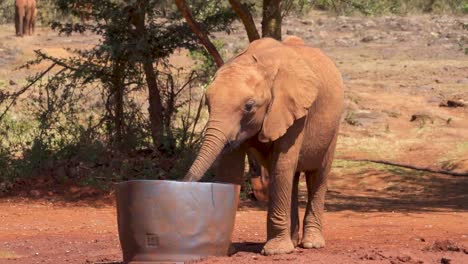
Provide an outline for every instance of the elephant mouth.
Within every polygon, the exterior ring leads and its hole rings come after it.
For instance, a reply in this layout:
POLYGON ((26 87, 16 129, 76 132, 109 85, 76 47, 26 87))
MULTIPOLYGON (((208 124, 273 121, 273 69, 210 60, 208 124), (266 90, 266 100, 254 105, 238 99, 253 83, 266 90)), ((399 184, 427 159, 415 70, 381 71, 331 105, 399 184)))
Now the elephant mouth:
POLYGON ((240 146, 241 143, 236 141, 228 141, 225 145, 222 151, 222 154, 226 154, 231 152, 232 151, 236 149, 240 146))

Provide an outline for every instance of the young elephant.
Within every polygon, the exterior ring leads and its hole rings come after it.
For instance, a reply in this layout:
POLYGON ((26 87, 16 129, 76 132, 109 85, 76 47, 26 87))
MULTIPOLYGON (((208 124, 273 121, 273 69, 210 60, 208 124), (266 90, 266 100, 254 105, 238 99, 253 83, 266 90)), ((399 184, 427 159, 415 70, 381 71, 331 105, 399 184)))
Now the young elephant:
POLYGON ((288 37, 282 42, 267 38, 252 42, 246 50, 219 69, 206 94, 210 115, 202 146, 197 157, 184 180, 198 181, 219 156, 219 164, 216 175, 218 181, 240 184, 243 176, 246 150, 253 148, 263 166, 268 169, 269 181, 267 228, 267 241, 261 253, 268 255, 287 253, 292 252, 299 243, 298 199, 298 184, 300 171, 305 173, 308 191, 308 201, 303 225, 302 248, 319 248, 326 245, 322 234, 322 218, 328 175, 333 157, 343 105, 343 86, 340 74, 333 62, 319 50, 309 47, 298 37, 288 37))
POLYGON ((36 5, 36 0, 15 0, 15 28, 17 36, 30 35, 34 34, 35 26, 35 22, 37 14, 36 5))

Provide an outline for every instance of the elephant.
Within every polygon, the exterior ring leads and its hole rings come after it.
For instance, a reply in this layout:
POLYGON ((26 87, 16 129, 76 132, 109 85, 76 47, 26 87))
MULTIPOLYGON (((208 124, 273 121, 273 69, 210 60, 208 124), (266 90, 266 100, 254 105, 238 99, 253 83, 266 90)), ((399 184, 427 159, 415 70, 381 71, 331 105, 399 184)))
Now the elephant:
POLYGON ((30 35, 34 34, 35 28, 35 22, 37 14, 36 4, 36 0, 15 0, 15 27, 17 36, 30 35))
POLYGON ((215 171, 215 181, 236 184, 240 184, 243 178, 246 152, 252 150, 257 159, 268 172, 267 241, 263 247, 262 254, 267 255, 291 253, 297 245, 306 248, 320 248, 325 246, 325 241, 322 233, 324 204, 328 176, 331 166, 335 149, 344 99, 343 82, 340 73, 334 63, 319 49, 307 46, 301 38, 290 35, 281 42, 270 38, 263 38, 252 42, 244 51, 227 62, 217 71, 205 94, 209 113, 208 121, 199 152, 184 178, 185 181, 199 181, 216 160, 218 165, 215 171), (298 186, 300 173, 304 173, 307 185, 308 196, 305 216, 303 220, 302 242, 299 235, 298 186))
POLYGON ((250 181, 250 185, 253 195, 257 201, 264 202, 268 202, 268 193, 269 177, 268 172, 266 167, 261 165, 267 162, 260 162, 257 160, 262 158, 261 154, 257 153, 256 149, 252 148, 248 148, 247 152, 249 164, 250 181))

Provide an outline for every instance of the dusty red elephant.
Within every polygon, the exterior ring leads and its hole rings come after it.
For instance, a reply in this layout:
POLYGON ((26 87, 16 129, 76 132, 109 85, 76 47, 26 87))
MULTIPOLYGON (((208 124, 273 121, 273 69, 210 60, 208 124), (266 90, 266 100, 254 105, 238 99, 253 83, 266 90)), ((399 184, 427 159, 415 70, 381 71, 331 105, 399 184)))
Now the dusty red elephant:
POLYGON ((15 0, 15 27, 17 36, 30 35, 34 34, 36 16, 37 12, 36 7, 36 0, 15 0))
POLYGON ((320 248, 326 246, 322 231, 322 219, 327 181, 333 158, 343 105, 343 83, 340 73, 332 61, 319 50, 308 46, 298 37, 290 36, 281 42, 268 38, 253 41, 246 50, 222 66, 217 72, 206 93, 209 116, 206 132, 199 153, 184 179, 188 181, 198 181, 217 159, 218 163, 215 181, 240 184, 243 180, 246 153, 251 152, 262 167, 260 174, 266 178, 261 178, 257 188, 253 186, 255 195, 266 193, 261 199, 268 200, 267 231, 267 241, 262 252, 266 255, 291 253, 298 244, 304 248, 320 248), (299 234, 298 191, 299 176, 302 171, 305 175, 308 192, 308 199, 303 224, 302 241, 299 234))

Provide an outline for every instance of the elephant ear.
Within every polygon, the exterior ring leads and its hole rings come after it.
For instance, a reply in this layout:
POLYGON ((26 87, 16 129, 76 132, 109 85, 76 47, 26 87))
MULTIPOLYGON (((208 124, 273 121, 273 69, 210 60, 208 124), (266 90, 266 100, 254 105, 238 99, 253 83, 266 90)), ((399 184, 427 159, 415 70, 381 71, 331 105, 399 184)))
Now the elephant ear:
POLYGON ((314 73, 301 57, 290 49, 289 52, 283 53, 283 56, 279 56, 280 59, 276 74, 273 81, 272 88, 272 98, 270 104, 263 122, 262 128, 258 137, 261 142, 270 142, 276 140, 285 134, 287 130, 296 120, 306 116, 308 110, 313 104, 317 97, 319 84, 318 79, 314 73))

